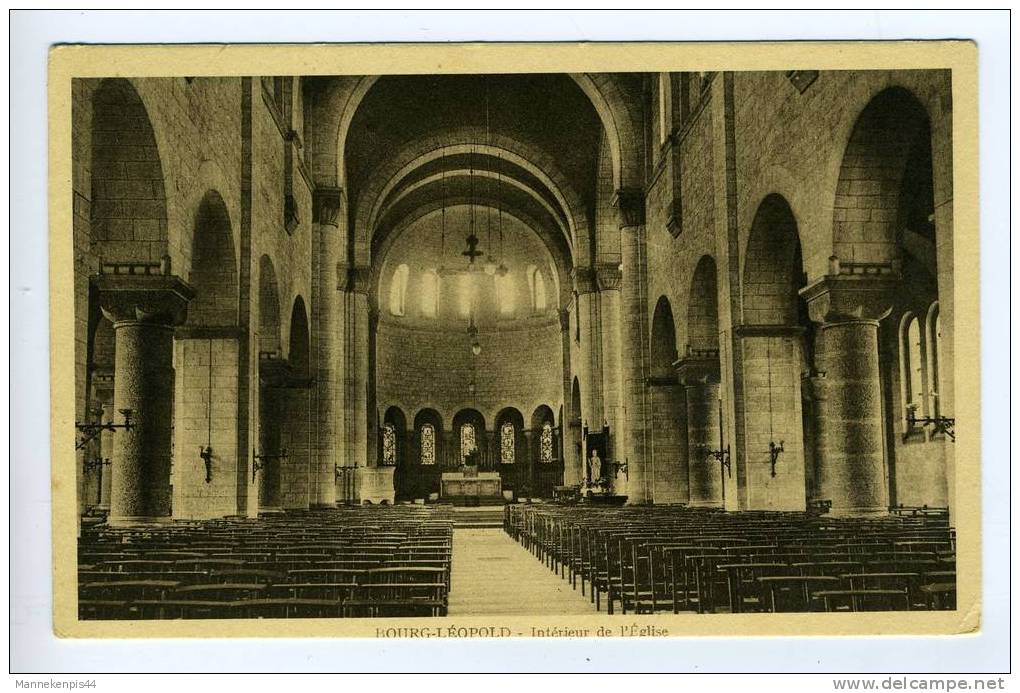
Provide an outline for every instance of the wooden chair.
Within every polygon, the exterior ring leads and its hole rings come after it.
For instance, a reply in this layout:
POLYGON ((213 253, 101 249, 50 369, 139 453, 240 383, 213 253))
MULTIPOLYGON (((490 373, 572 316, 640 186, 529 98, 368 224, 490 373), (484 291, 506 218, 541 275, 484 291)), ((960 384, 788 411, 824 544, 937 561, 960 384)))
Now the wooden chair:
POLYGON ((866 611, 887 611, 910 610, 910 600, 908 590, 872 589, 822 590, 811 593, 812 600, 822 600, 824 611, 828 612, 845 611, 853 612, 866 611))

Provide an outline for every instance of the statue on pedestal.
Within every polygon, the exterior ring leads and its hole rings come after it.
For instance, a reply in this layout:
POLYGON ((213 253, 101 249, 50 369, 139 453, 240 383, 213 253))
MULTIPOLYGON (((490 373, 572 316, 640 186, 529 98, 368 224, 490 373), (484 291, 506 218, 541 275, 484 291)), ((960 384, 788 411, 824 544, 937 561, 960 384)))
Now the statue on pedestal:
POLYGON ((602 462, 599 456, 597 449, 593 449, 589 460, 590 472, 590 485, 594 487, 598 487, 602 476, 602 462))

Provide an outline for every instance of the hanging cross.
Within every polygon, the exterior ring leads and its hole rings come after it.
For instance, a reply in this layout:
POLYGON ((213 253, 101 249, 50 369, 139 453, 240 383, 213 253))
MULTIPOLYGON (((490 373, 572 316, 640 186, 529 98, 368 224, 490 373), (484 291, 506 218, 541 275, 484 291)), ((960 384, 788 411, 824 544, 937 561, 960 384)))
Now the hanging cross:
POLYGON ((474 264, 476 258, 482 256, 484 253, 476 249, 480 241, 475 234, 471 233, 466 239, 468 249, 462 252, 461 254, 469 259, 469 264, 474 264))

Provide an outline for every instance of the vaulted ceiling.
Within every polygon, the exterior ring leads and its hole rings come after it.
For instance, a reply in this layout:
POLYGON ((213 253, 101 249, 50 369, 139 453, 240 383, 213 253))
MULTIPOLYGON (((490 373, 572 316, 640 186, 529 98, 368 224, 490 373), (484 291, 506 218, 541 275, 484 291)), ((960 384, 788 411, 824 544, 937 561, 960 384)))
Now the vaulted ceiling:
POLYGON ((375 81, 365 94, 352 119, 345 146, 346 178, 352 228, 361 227, 371 239, 373 255, 387 245, 387 235, 439 206, 466 203, 505 211, 527 222, 564 266, 571 265, 571 245, 579 234, 578 225, 587 225, 593 216, 597 161, 603 126, 590 100, 567 74, 516 75, 386 76, 375 81))

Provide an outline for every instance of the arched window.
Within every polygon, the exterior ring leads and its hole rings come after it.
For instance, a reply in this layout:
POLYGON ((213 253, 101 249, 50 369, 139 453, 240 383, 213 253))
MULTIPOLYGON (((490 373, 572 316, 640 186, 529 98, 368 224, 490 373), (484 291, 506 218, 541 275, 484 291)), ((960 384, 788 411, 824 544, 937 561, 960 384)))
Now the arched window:
POLYGON ((471 274, 465 272, 459 275, 458 282, 458 311, 462 317, 467 317, 470 315, 472 304, 473 283, 471 274))
POLYGON ((384 465, 395 465, 397 461, 397 444, 395 428, 393 424, 385 423, 382 429, 382 461, 384 465))
POLYGON ((540 441, 540 461, 543 463, 551 463, 553 460, 553 428, 551 422, 547 422, 543 424, 540 441))
POLYGON ((466 458, 472 451, 476 449, 476 441, 474 424, 469 423, 464 423, 461 427, 460 435, 461 451, 462 459, 466 458))
POLYGON ((535 313, 546 311, 546 293, 544 280, 541 270, 534 266, 530 266, 528 274, 531 297, 532 308, 535 313))
POLYGON ((515 288, 513 278, 511 274, 508 273, 502 276, 496 275, 495 280, 497 299, 500 314, 505 316, 513 314, 515 307, 515 288))
POLYGON ((436 461, 435 430, 434 426, 430 423, 426 423, 421 426, 420 433, 420 438, 421 456, 420 460, 422 465, 434 465, 436 461))
POLYGON ((515 430, 512 422, 507 421, 502 424, 500 431, 500 458, 502 464, 513 464, 515 461, 515 430))
POLYGON ((940 400, 941 385, 940 374, 941 336, 941 326, 939 305, 937 301, 928 310, 926 343, 928 359, 928 384, 931 416, 940 416, 940 400))
POLYGON ((392 279, 390 290, 390 314, 397 316, 401 316, 405 315, 405 304, 409 269, 406 264, 402 264, 397 267, 392 279))
POLYGON ((911 412, 918 416, 924 416, 924 387, 922 347, 922 336, 919 319, 912 314, 906 314, 901 325, 900 344, 902 392, 905 419, 910 417, 911 412))
POLYGON ((430 318, 435 318, 438 313, 439 289, 439 277, 437 271, 429 269, 422 275, 421 294, 421 309, 423 316, 430 318))

